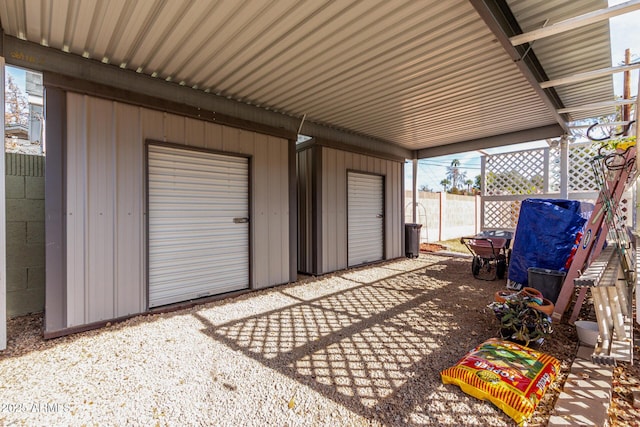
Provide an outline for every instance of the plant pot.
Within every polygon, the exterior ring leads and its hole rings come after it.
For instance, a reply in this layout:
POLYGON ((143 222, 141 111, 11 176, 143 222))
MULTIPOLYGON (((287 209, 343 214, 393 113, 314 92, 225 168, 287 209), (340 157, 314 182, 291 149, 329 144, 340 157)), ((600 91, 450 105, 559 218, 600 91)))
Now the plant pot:
POLYGON ((500 291, 496 291, 494 295, 494 300, 497 302, 502 303, 506 301, 506 299, 518 293, 518 291, 506 290, 502 290, 500 291))
POLYGON ((599 335, 599 328, 597 322, 589 321, 584 321, 580 320, 575 322, 575 325, 579 340, 583 344, 594 348, 597 344, 599 335))
POLYGON ((524 296, 525 296, 542 299, 543 297, 542 293, 538 290, 532 287, 525 287, 519 292, 524 296))
POLYGON ((544 299, 540 291, 534 288, 526 287, 519 291, 508 290, 504 290, 496 291, 494 295, 494 301, 501 303, 505 302, 508 298, 518 294, 527 297, 540 299, 544 299))
POLYGON ((554 310, 555 306, 549 299, 543 298, 543 304, 541 305, 533 303, 529 303, 528 305, 533 308, 542 312, 550 316, 552 315, 554 310))

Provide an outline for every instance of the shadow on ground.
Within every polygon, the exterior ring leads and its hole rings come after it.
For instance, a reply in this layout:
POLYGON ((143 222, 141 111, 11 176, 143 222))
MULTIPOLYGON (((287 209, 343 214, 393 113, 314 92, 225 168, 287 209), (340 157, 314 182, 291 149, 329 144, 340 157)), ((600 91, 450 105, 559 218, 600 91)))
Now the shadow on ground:
MULTIPOLYGON (((306 299, 295 296, 295 287, 280 291, 299 301, 281 308, 221 324, 212 324, 204 314, 194 314, 204 325, 203 332, 212 338, 307 386, 368 419, 376 419, 387 425, 431 424, 440 419, 464 419, 464 414, 455 414, 460 391, 441 385, 439 372, 456 361, 477 344, 494 335, 496 324, 485 307, 496 290, 503 287, 504 283, 478 281, 471 276, 469 260, 430 256, 430 261, 412 270, 389 271, 383 279, 368 281, 353 272, 340 273, 340 277, 351 282, 352 286, 314 298, 306 299)), ((504 423, 507 418, 497 411, 488 410, 504 423)))

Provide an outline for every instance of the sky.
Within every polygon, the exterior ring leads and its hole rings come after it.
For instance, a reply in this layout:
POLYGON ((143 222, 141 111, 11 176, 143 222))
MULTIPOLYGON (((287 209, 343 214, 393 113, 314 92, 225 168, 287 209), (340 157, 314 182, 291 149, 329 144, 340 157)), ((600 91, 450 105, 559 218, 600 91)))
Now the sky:
POLYGON ((8 75, 11 75, 13 77, 14 81, 22 93, 26 95, 26 72, 22 69, 10 66, 6 66, 5 69, 7 76, 4 78, 8 78, 8 75))
MULTIPOLYGON (((475 176, 480 175, 481 154, 475 151, 425 159, 419 161, 418 182, 418 188, 425 186, 434 191, 442 191, 441 181, 446 178, 446 168, 455 159, 460 161, 460 170, 466 174, 466 179, 475 180, 475 176)), ((632 62, 640 59, 640 10, 618 16, 610 19, 612 58, 612 65, 621 65, 624 61, 625 48, 631 48, 632 62)), ((489 154, 517 151, 544 147, 548 146, 545 141, 533 141, 535 142, 482 150, 489 154)), ((623 73, 614 74, 614 92, 622 97, 623 88, 623 73)), ((412 189, 412 168, 410 162, 405 169, 405 189, 412 189)), ((634 70, 631 75, 631 93, 634 97, 638 90, 638 70, 634 70)), ((629 0, 610 0, 608 5, 613 6, 629 0)))

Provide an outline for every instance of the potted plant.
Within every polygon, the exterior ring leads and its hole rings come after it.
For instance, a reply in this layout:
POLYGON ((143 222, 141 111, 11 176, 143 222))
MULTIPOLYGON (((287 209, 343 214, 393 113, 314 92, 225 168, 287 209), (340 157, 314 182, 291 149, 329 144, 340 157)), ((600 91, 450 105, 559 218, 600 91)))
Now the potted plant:
POLYGON ((543 340, 551 334, 552 330, 552 320, 550 316, 537 308, 532 302, 535 297, 528 296, 527 294, 522 293, 511 296, 503 301, 494 301, 487 306, 492 309, 500 324, 500 334, 502 338, 516 342, 522 343, 528 347, 531 343, 541 344, 543 340))

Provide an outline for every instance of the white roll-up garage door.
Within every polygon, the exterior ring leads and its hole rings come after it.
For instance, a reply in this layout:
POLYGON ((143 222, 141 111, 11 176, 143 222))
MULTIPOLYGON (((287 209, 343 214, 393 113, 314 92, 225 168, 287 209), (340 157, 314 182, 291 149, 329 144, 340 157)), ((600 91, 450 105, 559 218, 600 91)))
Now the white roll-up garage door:
POLYGON ((153 307, 248 288, 249 278, 249 167, 247 158, 192 150, 163 145, 148 144, 148 236, 149 242, 148 249, 149 307, 153 307))
POLYGON ((382 260, 384 255, 383 249, 384 223, 384 198, 383 177, 378 175, 348 172, 348 197, 348 208, 347 212, 348 218, 348 265, 352 266, 382 260))

